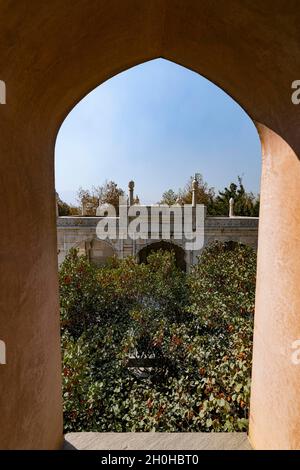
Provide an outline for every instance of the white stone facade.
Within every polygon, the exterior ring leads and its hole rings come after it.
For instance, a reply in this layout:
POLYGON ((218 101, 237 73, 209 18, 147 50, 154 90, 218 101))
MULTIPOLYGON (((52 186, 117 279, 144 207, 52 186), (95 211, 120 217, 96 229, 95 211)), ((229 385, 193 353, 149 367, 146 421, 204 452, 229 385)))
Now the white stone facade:
MULTIPOLYGON (((152 234, 153 238, 132 240, 131 238, 105 241, 98 239, 96 235, 96 226, 100 219, 99 217, 72 217, 66 216, 57 218, 58 263, 61 264, 71 247, 77 247, 80 253, 87 255, 89 259, 98 265, 103 264, 107 258, 115 255, 119 258, 130 256, 138 258, 138 254, 141 249, 150 244, 156 243, 160 240, 164 240, 180 247, 184 250, 187 269, 196 262, 197 258, 201 251, 191 251, 185 250, 185 239, 174 239, 172 232, 170 237, 164 238, 158 233, 152 234)), ((257 249, 258 233, 258 225, 259 219, 255 217, 212 217, 206 216, 204 226, 204 247, 214 241, 226 242, 231 241, 239 242, 250 246, 255 250, 257 249)), ((159 224, 160 234, 163 224, 159 224)), ((116 221, 118 226, 118 217, 116 221)))

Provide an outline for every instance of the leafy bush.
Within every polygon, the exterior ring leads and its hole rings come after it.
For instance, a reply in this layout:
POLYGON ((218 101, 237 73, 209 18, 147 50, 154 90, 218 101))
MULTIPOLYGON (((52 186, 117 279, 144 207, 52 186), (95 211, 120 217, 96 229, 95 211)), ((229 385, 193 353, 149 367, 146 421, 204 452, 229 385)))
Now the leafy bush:
POLYGON ((233 246, 218 243, 206 249, 189 276, 176 268, 174 253, 158 252, 148 256, 148 264, 137 264, 131 257, 121 260, 113 259, 104 267, 96 268, 72 249, 60 269, 60 281, 62 332, 64 413, 66 431, 171 431, 229 431, 246 429, 248 416, 255 278, 255 254, 251 249, 241 245, 233 246), (152 367, 143 366, 145 358, 152 367), (129 367, 131 360, 135 365, 129 367))

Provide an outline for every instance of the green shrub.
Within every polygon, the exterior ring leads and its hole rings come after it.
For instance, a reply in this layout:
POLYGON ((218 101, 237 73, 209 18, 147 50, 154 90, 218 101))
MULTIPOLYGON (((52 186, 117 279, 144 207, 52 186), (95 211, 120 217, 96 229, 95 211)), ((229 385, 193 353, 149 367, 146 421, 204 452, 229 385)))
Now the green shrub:
POLYGON ((255 278, 255 255, 251 249, 240 245, 230 246, 218 243, 204 250, 198 263, 188 275, 176 268, 174 253, 158 252, 149 256, 147 265, 136 263, 131 257, 121 260, 113 259, 104 267, 96 268, 74 250, 67 257, 60 270, 60 284, 62 327, 64 413, 65 431, 171 431, 229 431, 246 429, 248 416, 255 278), (127 362, 134 357, 155 360, 155 368, 128 367, 127 362))

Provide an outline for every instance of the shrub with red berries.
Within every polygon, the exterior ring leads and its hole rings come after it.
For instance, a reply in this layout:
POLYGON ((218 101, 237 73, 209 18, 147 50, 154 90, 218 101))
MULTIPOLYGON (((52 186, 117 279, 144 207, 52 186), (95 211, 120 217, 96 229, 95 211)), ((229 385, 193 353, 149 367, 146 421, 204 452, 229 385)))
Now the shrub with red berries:
POLYGON ((61 326, 62 330, 64 419, 65 431, 97 431, 102 432, 159 431, 163 432, 200 431, 238 431, 247 429, 249 404, 256 261, 256 255, 251 249, 241 245, 215 243, 203 251, 198 263, 188 275, 176 268, 175 255, 171 252, 158 252, 149 256, 147 264, 137 264, 131 257, 123 260, 112 259, 104 267, 96 268, 74 250, 70 252, 60 269, 61 326), (130 360, 137 365, 129 367, 130 360))

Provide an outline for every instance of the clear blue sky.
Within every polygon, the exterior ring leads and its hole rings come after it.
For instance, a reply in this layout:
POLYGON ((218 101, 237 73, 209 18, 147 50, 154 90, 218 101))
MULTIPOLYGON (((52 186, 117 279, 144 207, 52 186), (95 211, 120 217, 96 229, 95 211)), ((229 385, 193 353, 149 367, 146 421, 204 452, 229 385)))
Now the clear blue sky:
POLYGON ((255 127, 247 115, 232 99, 216 86, 196 73, 163 59, 157 59, 135 67, 116 76, 99 86, 84 98, 68 115, 59 132, 56 144, 56 190, 66 202, 72 203, 76 202, 76 192, 80 186, 86 189, 102 184, 106 179, 116 181, 125 191, 129 180, 135 180, 137 193, 143 203, 157 202, 166 189, 183 187, 190 176, 197 172, 201 173, 210 186, 221 189, 241 175, 248 191, 259 192, 261 152, 259 139, 255 127))

